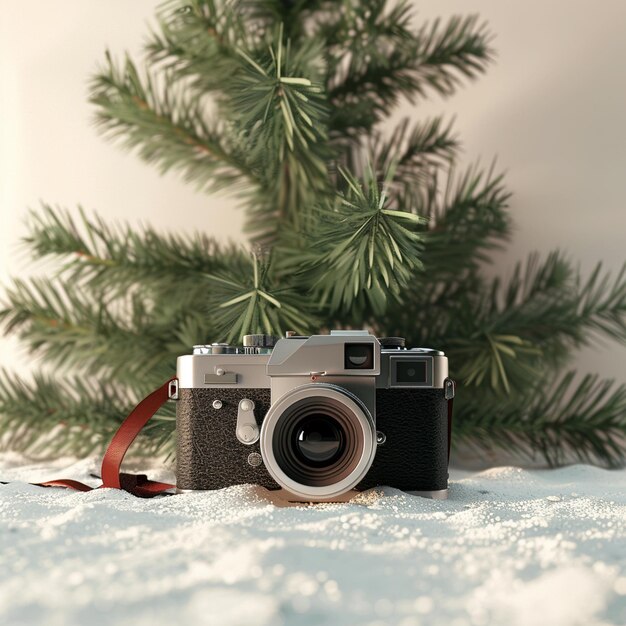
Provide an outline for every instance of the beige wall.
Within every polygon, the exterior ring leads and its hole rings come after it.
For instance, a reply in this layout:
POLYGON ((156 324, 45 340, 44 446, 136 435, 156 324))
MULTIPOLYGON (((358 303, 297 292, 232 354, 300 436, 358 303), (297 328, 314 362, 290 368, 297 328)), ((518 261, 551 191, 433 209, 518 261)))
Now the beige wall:
MULTIPOLYGON (((616 0, 506 3, 493 0, 469 3, 465 0, 425 0, 416 4, 423 19, 478 10, 496 33, 497 62, 486 76, 446 102, 436 97, 419 108, 419 115, 443 113, 457 116, 457 128, 464 141, 466 160, 489 162, 497 154, 500 166, 508 171, 508 184, 515 193, 512 206, 517 226, 514 240, 505 254, 499 255, 495 271, 504 273, 530 250, 548 251, 556 246, 569 251, 587 272, 599 258, 610 268, 619 269, 625 257, 626 229, 626 3, 616 0)), ((240 237, 241 216, 230 198, 200 196, 173 175, 161 178, 156 170, 99 138, 90 123, 91 108, 86 104, 87 79, 106 49, 139 51, 157 0, 111 0, 104 2, 78 0, 50 3, 40 0, 26 9, 15 2, 3 2, 0 26, 0 281, 23 273, 29 264, 17 244, 24 231, 22 222, 28 207, 36 207, 41 199, 71 208, 79 203, 114 221, 125 219, 177 230, 204 229, 229 237, 240 237)), ((577 358, 579 369, 625 380, 626 348, 609 345, 601 349, 585 349, 577 358)), ((0 340, 0 364, 22 368, 29 362, 12 341, 0 340)))

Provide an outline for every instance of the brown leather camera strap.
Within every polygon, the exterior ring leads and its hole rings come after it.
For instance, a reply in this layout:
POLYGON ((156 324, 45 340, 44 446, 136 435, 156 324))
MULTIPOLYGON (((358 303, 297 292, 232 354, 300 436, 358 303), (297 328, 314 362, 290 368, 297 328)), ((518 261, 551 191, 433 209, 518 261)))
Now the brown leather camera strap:
MULTIPOLYGON (((140 401, 124 420, 114 435, 106 450, 103 458, 101 470, 102 484, 95 488, 75 480, 69 479, 58 479, 32 484, 44 487, 63 487, 85 492, 101 488, 114 488, 124 490, 138 497, 148 498, 165 493, 170 490, 175 489, 175 485, 156 481, 149 480, 146 475, 141 474, 137 475, 120 472, 121 465, 129 448, 143 428, 159 409, 170 397, 170 387, 175 378, 171 378, 167 382, 140 401)), ((448 401, 448 461, 450 456, 453 401, 451 397, 448 401)))
POLYGON ((34 484, 45 487, 64 487, 80 491, 89 491, 100 488, 114 488, 124 490, 136 496, 146 498, 153 497, 175 488, 175 485, 150 480, 144 475, 136 475, 119 472, 122 462, 129 448, 144 426, 158 410, 170 398, 170 385, 176 379, 172 378, 139 402, 122 423, 113 437, 104 454, 101 471, 102 483, 99 487, 94 488, 77 481, 69 479, 52 480, 34 484))

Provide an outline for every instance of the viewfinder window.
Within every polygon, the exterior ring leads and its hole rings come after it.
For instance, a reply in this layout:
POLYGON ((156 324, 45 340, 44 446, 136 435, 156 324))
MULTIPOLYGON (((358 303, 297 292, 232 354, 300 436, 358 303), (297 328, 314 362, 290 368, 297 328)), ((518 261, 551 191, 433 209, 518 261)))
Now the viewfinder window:
POLYGON ((351 369, 370 370, 374 368, 374 352, 372 343, 349 343, 345 345, 345 369, 347 370, 351 369))
POLYGON ((423 361, 406 361, 404 360, 397 363, 397 381, 400 383, 426 383, 426 363, 423 361))
POLYGON ((398 359, 396 363, 394 383, 402 385, 423 385, 428 383, 428 364, 426 360, 418 360, 398 359))

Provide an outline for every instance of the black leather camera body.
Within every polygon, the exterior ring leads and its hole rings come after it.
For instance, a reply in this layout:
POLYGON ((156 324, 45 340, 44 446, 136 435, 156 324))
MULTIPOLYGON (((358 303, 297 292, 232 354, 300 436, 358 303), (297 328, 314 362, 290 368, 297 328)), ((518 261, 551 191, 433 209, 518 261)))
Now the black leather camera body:
POLYGON ((347 498, 352 492, 385 485, 432 498, 447 498, 451 404, 455 385, 448 377, 448 362, 442 351, 422 348, 407 349, 402 338, 378 339, 365 331, 332 331, 330 335, 296 336, 291 334, 278 340, 267 335, 246 335, 242 347, 219 344, 194 346, 193 354, 178 357, 177 450, 177 489, 182 490, 211 490, 249 482, 273 490, 282 490, 289 500, 330 501, 347 498))

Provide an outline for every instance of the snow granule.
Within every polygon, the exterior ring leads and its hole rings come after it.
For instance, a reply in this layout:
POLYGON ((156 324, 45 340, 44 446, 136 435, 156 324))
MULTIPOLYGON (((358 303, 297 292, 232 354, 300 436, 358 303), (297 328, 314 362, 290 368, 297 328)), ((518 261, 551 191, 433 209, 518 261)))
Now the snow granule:
MULTIPOLYGON (((249 485, 147 500, 109 489, 85 493, 33 487, 25 483, 63 475, 87 482, 97 466, 95 459, 73 462, 67 460, 46 466, 25 465, 16 454, 0 455, 0 479, 17 481, 0 487, 0 624, 27 626, 170 625, 174 623, 225 626, 299 625, 366 626, 611 626, 626 625, 626 471, 610 472, 582 465, 551 471, 529 471, 518 468, 495 468, 477 474, 453 473, 448 501, 425 500, 385 487, 362 493, 348 503, 316 505, 273 503, 263 489, 249 485)), ((150 472, 154 476, 167 480, 166 472, 150 472)))

